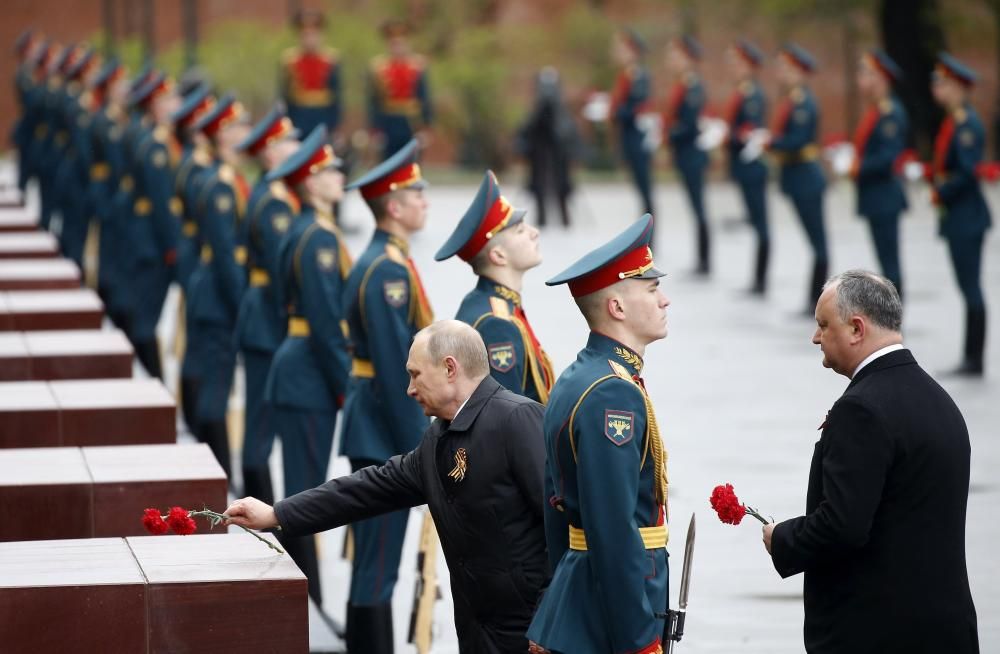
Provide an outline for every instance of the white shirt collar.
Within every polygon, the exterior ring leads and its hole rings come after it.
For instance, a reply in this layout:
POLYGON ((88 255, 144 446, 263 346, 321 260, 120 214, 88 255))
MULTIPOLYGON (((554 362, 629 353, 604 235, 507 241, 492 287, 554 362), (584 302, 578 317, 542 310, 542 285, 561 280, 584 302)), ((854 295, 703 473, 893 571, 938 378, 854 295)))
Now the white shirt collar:
POLYGON ((471 394, 460 406, 451 420, 452 423, 457 418, 459 414, 466 405, 471 397, 471 394))
POLYGON ((851 377, 852 379, 866 366, 876 359, 892 352, 904 349, 903 344, 899 343, 896 344, 888 345, 872 353, 861 362, 854 371, 851 377))

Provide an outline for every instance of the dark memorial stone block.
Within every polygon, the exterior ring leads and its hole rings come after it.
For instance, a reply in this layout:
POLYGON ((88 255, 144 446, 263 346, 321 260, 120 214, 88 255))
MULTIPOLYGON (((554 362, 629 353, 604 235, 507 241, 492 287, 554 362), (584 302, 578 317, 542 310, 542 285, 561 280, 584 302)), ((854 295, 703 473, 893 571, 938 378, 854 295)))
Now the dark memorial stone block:
POLYGON ((97 539, 0 543, 0 648, 6 652, 23 652, 32 654, 134 652, 147 652, 146 584, 141 571, 124 539, 97 539))
POLYGON ((57 381, 49 384, 60 412, 62 444, 79 446, 172 443, 176 441, 176 409, 174 399, 158 379, 125 379, 119 380, 57 381))
POLYGON ((83 329, 99 329, 102 325, 104 305, 95 292, 87 288, 34 291, 0 291, 0 331, 70 330, 83 329))
POLYGON ((43 231, 32 231, 34 232, 11 233, 0 233, 0 259, 47 259, 59 256, 59 249, 57 240, 51 233, 43 231))
POLYGON ((53 259, 0 259, 0 290, 32 290, 70 288, 79 288, 81 283, 80 270, 71 260, 60 258, 53 259))
POLYGON ((31 380, 31 363, 25 340, 21 332, 0 333, 0 382, 7 381, 31 380))
POLYGON ((64 538, 88 538, 93 536, 92 480, 80 448, 47 447, 43 448, 11 449, 0 450, 0 541, 20 541, 64 538))
MULTIPOLYGON (((187 509, 208 508, 222 512, 227 505, 227 477, 208 446, 204 444, 172 444, 168 445, 139 445, 81 448, 93 482, 94 536, 125 536, 146 534, 138 518, 146 507, 156 507, 165 513, 169 506, 181 506, 187 509)), ((210 526, 205 518, 197 518, 199 531, 208 531, 210 526)))
POLYGON ((62 443, 58 407, 47 382, 16 382, 14 383, 0 383, 0 448, 21 447, 47 447, 58 446, 62 443))
POLYGON ((126 539, 148 581, 149 651, 207 652, 238 651, 304 653, 308 651, 308 610, 306 580, 288 555, 280 555, 242 531, 222 536, 212 535, 131 537, 126 539))
POLYGON ((0 383, 0 448, 150 444, 167 444, 176 442, 175 403, 166 388, 157 379, 129 379, 125 380, 102 380, 0 383))
POLYGON ((22 332, 31 360, 31 378, 39 380, 129 378, 132 374, 133 348, 120 330, 60 330, 50 331, 22 332))
POLYGON ((0 233, 23 232, 38 231, 38 217, 36 213, 27 211, 23 209, 2 209, 0 212, 0 233))
POLYGON ((52 331, 0 332, 0 381, 123 378, 131 377, 133 352, 132 347, 123 333, 117 330, 50 330, 52 331))

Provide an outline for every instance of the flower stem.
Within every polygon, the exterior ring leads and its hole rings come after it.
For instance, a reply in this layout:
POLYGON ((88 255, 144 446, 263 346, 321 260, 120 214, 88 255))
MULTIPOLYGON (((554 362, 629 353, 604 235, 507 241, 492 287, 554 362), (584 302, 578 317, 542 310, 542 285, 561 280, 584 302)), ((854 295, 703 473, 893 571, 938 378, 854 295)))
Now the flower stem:
POLYGON ((745 507, 746 514, 755 518, 765 525, 769 523, 757 510, 749 506, 745 507))
MULTIPOLYGON (((225 521, 226 517, 219 513, 206 509, 199 511, 190 511, 188 515, 192 517, 201 516, 208 518, 210 522, 210 526, 213 528, 225 521)), ((285 551, 275 544, 259 535, 258 533, 241 525, 236 525, 256 538, 275 551, 280 554, 285 554, 285 551)))

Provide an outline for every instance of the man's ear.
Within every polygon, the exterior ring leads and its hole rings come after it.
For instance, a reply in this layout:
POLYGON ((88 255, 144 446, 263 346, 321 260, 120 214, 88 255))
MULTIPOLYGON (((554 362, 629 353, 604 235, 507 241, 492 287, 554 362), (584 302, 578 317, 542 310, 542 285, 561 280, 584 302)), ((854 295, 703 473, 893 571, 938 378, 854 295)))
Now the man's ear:
POLYGON ((449 355, 445 357, 444 362, 446 369, 446 374, 449 381, 453 381, 457 378, 459 370, 459 365, 455 357, 449 355))
POLYGON ((863 339, 867 330, 867 326, 864 320, 861 316, 855 315, 851 317, 852 334, 855 341, 859 341, 863 339))
POLYGON ((507 254, 503 247, 499 245, 493 245, 487 244, 488 251, 487 253, 487 257, 491 264, 498 266, 504 266, 507 262, 507 254))
POLYGON ((620 321, 625 319, 625 310, 623 300, 619 295, 609 295, 605 301, 605 306, 609 315, 614 319, 620 321))

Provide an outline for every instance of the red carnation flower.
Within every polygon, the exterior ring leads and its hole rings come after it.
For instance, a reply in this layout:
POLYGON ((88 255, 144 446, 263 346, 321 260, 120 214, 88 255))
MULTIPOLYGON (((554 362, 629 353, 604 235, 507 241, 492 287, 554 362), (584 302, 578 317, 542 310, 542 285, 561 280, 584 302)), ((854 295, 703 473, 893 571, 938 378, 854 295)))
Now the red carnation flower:
POLYGON ((169 526, 163 519, 158 509, 152 508, 146 508, 144 512, 142 520, 143 525, 148 532, 154 535, 161 535, 167 533, 169 526))
POLYGON ((745 507, 739 501, 731 484, 716 486, 711 494, 710 501, 712 507, 717 513, 722 523, 737 525, 741 522, 746 513, 745 507))
POLYGON ((710 503, 723 523, 739 525, 745 515, 751 515, 762 523, 767 524, 766 520, 754 509, 741 504, 735 493, 732 484, 715 486, 710 497, 710 503))
POLYGON ((193 534, 196 530, 196 523, 190 516, 188 511, 184 508, 175 506, 169 510, 166 522, 174 532, 179 535, 188 535, 193 534))

